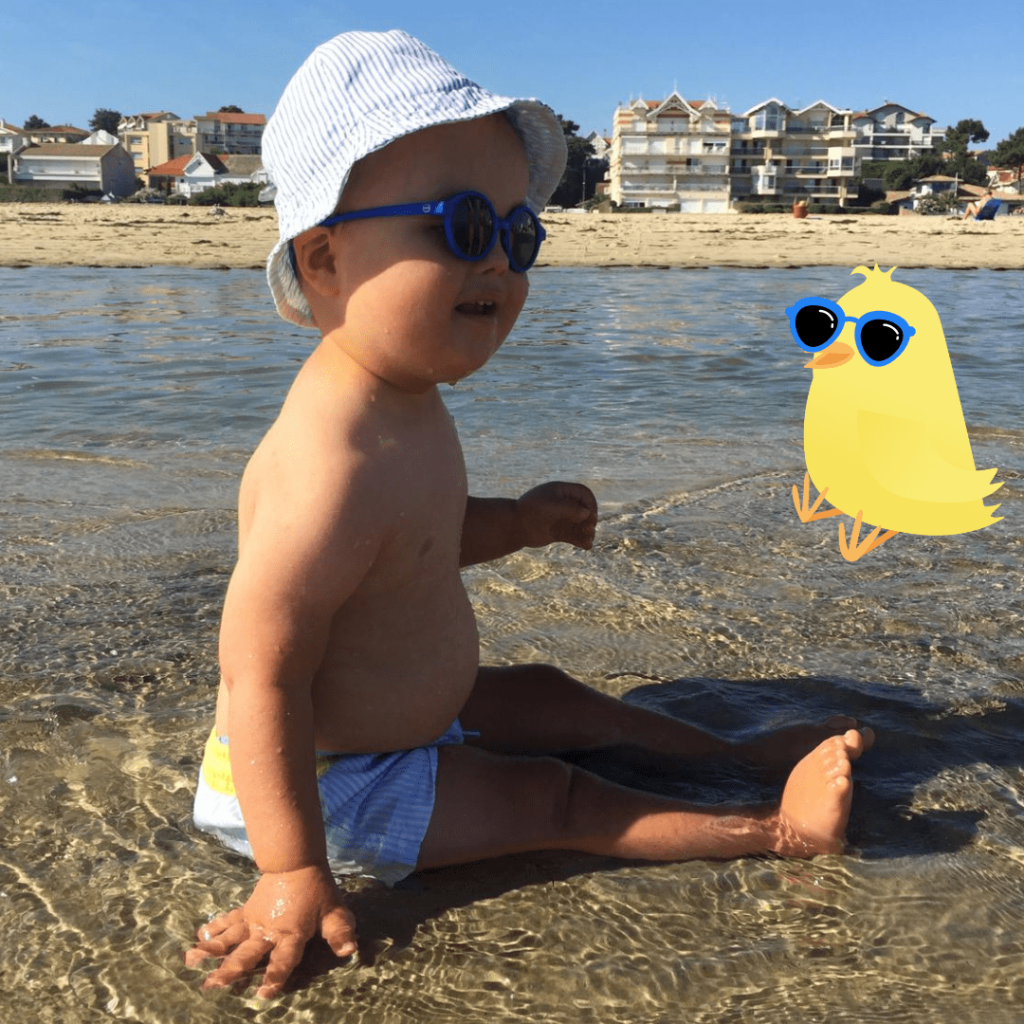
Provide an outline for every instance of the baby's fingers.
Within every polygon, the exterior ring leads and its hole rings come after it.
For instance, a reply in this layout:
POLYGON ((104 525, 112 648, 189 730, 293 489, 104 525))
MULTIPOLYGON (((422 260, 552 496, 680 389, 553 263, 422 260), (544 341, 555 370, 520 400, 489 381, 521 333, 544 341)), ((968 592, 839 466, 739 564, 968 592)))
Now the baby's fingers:
POLYGON ((248 938, 248 927, 237 910, 210 922, 197 931, 198 943, 185 953, 186 967, 195 967, 208 957, 223 957, 248 938))
POLYGON ((204 989, 224 988, 229 987, 240 981, 250 979, 260 964, 273 949, 267 940, 255 937, 250 938, 238 945, 234 952, 227 956, 219 967, 209 975, 203 985, 204 989))
POLYGON ((268 999, 278 995, 302 957, 306 943, 293 935, 281 939, 270 953, 270 958, 263 980, 256 993, 258 998, 268 999))
POLYGON ((321 934, 336 956, 342 958, 354 955, 357 951, 356 939, 355 920, 352 914, 345 908, 338 907, 334 909, 324 916, 321 927, 321 934))

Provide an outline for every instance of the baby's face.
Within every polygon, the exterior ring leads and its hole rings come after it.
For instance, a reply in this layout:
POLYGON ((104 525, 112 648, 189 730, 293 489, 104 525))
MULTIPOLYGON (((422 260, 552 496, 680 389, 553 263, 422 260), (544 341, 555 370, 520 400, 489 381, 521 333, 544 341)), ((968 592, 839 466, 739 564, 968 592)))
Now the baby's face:
MULTIPOLYGON (((527 275, 512 271, 500 243, 478 263, 461 260, 447 248, 442 218, 431 216, 398 216, 346 222, 331 229, 339 284, 339 310, 343 323, 330 337, 374 374, 405 390, 421 391, 438 383, 455 381, 479 369, 501 345, 516 320, 528 292, 527 275)), ((439 126, 406 136, 356 164, 344 192, 341 212, 442 199, 470 189, 486 195, 502 218, 525 201, 529 171, 523 145, 503 114, 459 124, 439 126)))

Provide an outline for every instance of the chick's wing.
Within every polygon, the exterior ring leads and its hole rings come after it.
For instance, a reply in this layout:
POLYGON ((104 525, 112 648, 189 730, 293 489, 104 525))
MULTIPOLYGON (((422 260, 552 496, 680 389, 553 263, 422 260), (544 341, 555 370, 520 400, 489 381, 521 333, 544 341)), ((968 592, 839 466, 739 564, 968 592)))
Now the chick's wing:
POLYGON ((928 424, 915 420, 862 410, 857 415, 858 439, 861 454, 871 474, 879 484, 893 494, 910 500, 937 503, 960 503, 982 498, 998 490, 1002 483, 991 483, 997 469, 978 470, 952 464, 937 447, 935 434, 928 424))

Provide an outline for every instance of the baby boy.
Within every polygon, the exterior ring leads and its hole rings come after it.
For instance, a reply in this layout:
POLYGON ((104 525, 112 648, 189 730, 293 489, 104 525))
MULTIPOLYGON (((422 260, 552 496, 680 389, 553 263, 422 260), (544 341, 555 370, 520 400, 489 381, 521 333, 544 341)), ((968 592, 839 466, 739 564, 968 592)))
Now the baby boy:
POLYGON ((526 851, 562 849, 653 860, 733 857, 769 851, 800 857, 841 850, 851 799, 851 763, 872 739, 847 718, 773 734, 739 748, 678 721, 618 702, 547 666, 480 667, 475 617, 460 577, 460 567, 559 541, 590 549, 598 516, 594 496, 583 484, 548 482, 513 500, 469 497, 459 441, 438 389, 480 369, 503 343, 527 298, 529 271, 545 235, 536 215, 560 180, 566 153, 561 123, 543 104, 493 95, 463 77, 429 49, 403 33, 346 33, 317 48, 289 84, 264 136, 264 161, 276 186, 281 240, 269 257, 268 277, 280 314, 322 336, 245 471, 239 495, 239 554, 226 596, 220 636, 221 681, 214 729, 207 744, 195 805, 195 824, 254 859, 261 875, 247 903, 203 927, 186 962, 223 958, 205 983, 216 988, 244 980, 268 960, 259 996, 279 993, 311 938, 320 935, 340 958, 356 952, 355 927, 335 876, 358 872, 392 883, 415 871, 526 851), (794 767, 777 807, 697 807, 614 785, 552 756, 562 751, 623 745, 677 758, 723 758, 794 767))

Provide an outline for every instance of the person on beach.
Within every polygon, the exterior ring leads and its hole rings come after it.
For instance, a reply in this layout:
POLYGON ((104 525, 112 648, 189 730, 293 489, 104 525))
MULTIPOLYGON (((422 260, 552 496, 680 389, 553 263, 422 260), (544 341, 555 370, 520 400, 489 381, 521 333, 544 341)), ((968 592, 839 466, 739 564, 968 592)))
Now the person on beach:
POLYGON ((985 207, 994 197, 994 190, 990 187, 983 196, 974 202, 968 203, 961 220, 976 219, 985 207))
POLYGON ((355 924, 335 875, 366 874, 391 884, 416 871, 528 851, 560 849, 659 861, 775 853, 798 858, 842 851, 852 792, 851 764, 873 740, 848 717, 780 730, 741 746, 601 694, 548 665, 480 667, 477 627, 459 569, 521 549, 563 542, 590 549, 597 520, 596 498, 584 484, 549 481, 514 499, 468 497, 462 450, 437 386, 458 381, 482 367, 507 337, 528 295, 528 274, 545 234, 536 216, 560 180, 566 151, 562 127, 550 109, 535 101, 496 96, 464 78, 420 42, 401 32, 342 34, 314 51, 286 88, 264 136, 264 159, 276 187, 281 239, 268 261, 268 280, 281 315, 322 335, 244 473, 239 496, 239 552, 222 613, 217 718, 206 746, 194 807, 195 825, 253 858, 261 874, 247 903, 202 926, 185 962, 222 958, 204 986, 223 987, 247 980, 267 961, 259 997, 280 993, 310 939, 321 936, 339 958, 357 952, 355 924), (613 784, 557 758, 558 752, 613 747, 647 750, 653 757, 738 761, 792 770, 775 806, 698 807, 613 784))

